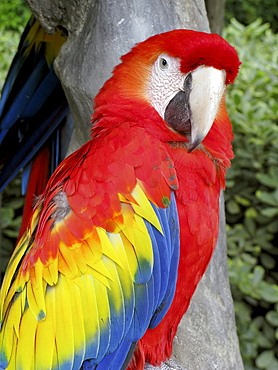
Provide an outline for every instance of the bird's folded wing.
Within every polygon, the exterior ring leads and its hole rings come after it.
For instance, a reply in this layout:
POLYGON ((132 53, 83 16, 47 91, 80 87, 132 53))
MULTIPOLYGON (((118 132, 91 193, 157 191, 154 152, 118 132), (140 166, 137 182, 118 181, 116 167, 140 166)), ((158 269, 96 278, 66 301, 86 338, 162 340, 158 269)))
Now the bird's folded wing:
MULTIPOLYGON (((76 175, 79 179, 79 192, 73 192, 69 183, 53 189, 51 180, 45 196, 38 204, 31 219, 30 225, 20 241, 9 264, 1 292, 0 318, 2 326, 0 334, 0 368, 17 369, 78 369, 87 358, 93 366, 104 361, 106 370, 113 363, 113 368, 121 368, 132 344, 142 337, 148 327, 154 327, 159 323, 172 301, 177 275, 177 267, 179 255, 179 226, 174 195, 164 194, 168 201, 167 207, 160 207, 151 202, 141 181, 136 178, 136 184, 130 193, 118 193, 109 198, 110 219, 104 220, 105 209, 95 206, 105 204, 105 191, 101 194, 92 196, 93 187, 89 185, 82 196, 82 182, 87 182, 77 169, 76 175)), ((69 167, 64 175, 68 178, 69 167)), ((60 177, 58 168, 56 178, 60 177)), ((75 171, 71 167, 71 175, 75 171)))

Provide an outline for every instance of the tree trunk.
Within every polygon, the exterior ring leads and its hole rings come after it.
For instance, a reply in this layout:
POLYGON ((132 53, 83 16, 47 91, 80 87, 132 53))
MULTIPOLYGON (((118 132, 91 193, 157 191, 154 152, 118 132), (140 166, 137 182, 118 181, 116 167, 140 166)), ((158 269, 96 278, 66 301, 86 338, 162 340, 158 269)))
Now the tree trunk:
POLYGON ((205 0, 206 7, 210 28, 213 33, 221 34, 224 26, 225 5, 225 0, 205 0))
MULTIPOLYGON (((89 139, 90 121, 92 110, 92 100, 101 86, 110 75, 114 66, 119 63, 120 56, 126 53, 135 43, 143 40, 154 34, 178 28, 188 28, 209 32, 209 25, 203 0, 117 0, 26 0, 34 14, 48 32, 55 33, 55 26, 62 26, 68 33, 68 40, 63 46, 55 64, 56 71, 62 83, 67 96, 75 123, 75 134, 72 140, 72 149, 76 148, 89 139)), ((175 342, 173 355, 177 362, 186 369, 199 370, 219 369, 224 370, 239 370, 243 369, 242 363, 239 351, 234 319, 233 306, 227 275, 225 232, 224 210, 222 201, 221 229, 218 246, 211 263, 194 296, 189 310, 181 324, 175 342)))

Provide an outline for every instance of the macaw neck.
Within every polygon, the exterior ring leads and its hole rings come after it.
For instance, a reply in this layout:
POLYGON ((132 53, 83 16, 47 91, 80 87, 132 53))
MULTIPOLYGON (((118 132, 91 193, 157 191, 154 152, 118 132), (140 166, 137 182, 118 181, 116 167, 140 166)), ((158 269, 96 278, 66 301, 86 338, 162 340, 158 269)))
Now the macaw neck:
POLYGON ((224 104, 222 104, 219 109, 218 114, 210 131, 205 138, 202 143, 203 147, 208 151, 212 158, 217 159, 226 168, 230 167, 230 161, 234 156, 231 143, 233 138, 232 126, 227 113, 226 108, 224 104))
POLYGON ((121 97, 116 95, 109 102, 96 100, 98 104, 100 102, 103 104, 95 106, 95 111, 92 117, 92 123, 93 125, 91 135, 93 138, 105 131, 110 130, 124 123, 128 123, 132 126, 136 126, 146 130, 146 133, 157 138, 163 142, 176 141, 181 141, 188 142, 188 139, 184 136, 170 129, 155 109, 147 102, 143 100, 134 100, 121 97))
MULTIPOLYGON (((113 99, 98 99, 92 119, 93 125, 91 135, 93 138, 103 134, 119 126, 124 123, 128 123, 130 127, 134 126, 142 128, 148 134, 157 138, 161 141, 168 144, 172 147, 177 146, 182 147, 187 151, 189 146, 189 141, 187 137, 169 128, 167 124, 150 104, 142 100, 133 100, 122 97, 113 93, 113 99)), ((192 153, 199 150, 203 151, 215 162, 216 166, 223 168, 225 173, 225 169, 230 166, 230 159, 234 157, 231 144, 233 137, 231 124, 225 106, 225 100, 222 101, 218 114, 210 131, 202 142, 192 153)))

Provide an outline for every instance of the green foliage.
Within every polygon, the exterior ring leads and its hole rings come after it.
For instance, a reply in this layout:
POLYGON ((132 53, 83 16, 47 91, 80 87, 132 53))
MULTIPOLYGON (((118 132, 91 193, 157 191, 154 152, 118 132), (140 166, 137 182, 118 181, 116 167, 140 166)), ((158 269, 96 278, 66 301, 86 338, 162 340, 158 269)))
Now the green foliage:
POLYGON ((30 11, 26 4, 25 0, 1 0, 0 5, 0 28, 6 31, 10 31, 18 33, 18 30, 22 30, 19 33, 24 29, 25 24, 30 16, 30 11))
POLYGON ((13 58, 17 50, 17 48, 19 40, 19 35, 12 31, 6 31, 2 28, 0 26, 0 56, 1 54, 0 63, 0 91, 1 91, 9 68, 13 58))
POLYGON ((1 0, 0 5, 0 73, 0 90, 1 92, 7 73, 17 49, 21 34, 22 33, 30 15, 30 12, 24 0, 1 0))
POLYGON ((253 22, 258 18, 262 18, 263 23, 269 22, 273 31, 276 32, 278 31, 278 4, 277 0, 263 0, 265 1, 257 0, 226 0, 226 9, 225 18, 226 24, 229 24, 231 18, 235 18, 244 25, 248 25, 253 22))
POLYGON ((226 205, 228 251, 229 257, 229 271, 234 299, 240 345, 246 370, 261 369, 273 370, 278 368, 277 354, 278 324, 278 270, 276 262, 278 251, 278 131, 278 77, 277 73, 278 55, 278 36, 271 31, 269 24, 263 24, 259 19, 245 27, 234 19, 225 31, 224 36, 238 51, 242 64, 238 78, 228 95, 228 109, 234 128, 235 137, 234 144, 235 158, 227 176, 226 205))
MULTIPOLYGON (((17 50, 18 44, 22 33, 30 15, 30 12, 24 0, 1 0, 0 5, 0 90, 1 90, 13 58, 17 50)), ((0 281, 4 273, 5 267, 13 250, 18 233, 21 220, 20 216, 22 211, 23 199, 20 194, 20 181, 17 177, 1 195, 2 201, 0 212, 0 281)))

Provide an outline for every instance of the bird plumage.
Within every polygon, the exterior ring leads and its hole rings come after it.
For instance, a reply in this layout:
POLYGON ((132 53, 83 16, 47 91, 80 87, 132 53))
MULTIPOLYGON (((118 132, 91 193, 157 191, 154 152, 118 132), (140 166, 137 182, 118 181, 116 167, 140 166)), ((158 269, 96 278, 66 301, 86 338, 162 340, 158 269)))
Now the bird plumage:
POLYGON ((184 30, 177 30, 152 37, 134 47, 122 60, 95 99, 95 111, 92 117, 91 140, 64 160, 55 171, 34 209, 29 225, 18 244, 7 269, 0 296, 0 369, 112 369, 143 369, 145 362, 159 364, 171 356, 172 343, 179 321, 186 310, 196 287, 208 264, 217 241, 219 216, 219 194, 225 183, 224 175, 233 155, 231 147, 232 131, 225 107, 225 84, 232 83, 238 71, 239 63, 235 50, 219 36, 184 30), (212 67, 216 70, 217 82, 221 88, 217 90, 210 89, 216 82, 203 80, 203 86, 210 91, 217 91, 212 111, 216 112, 210 119, 208 133, 203 135, 194 117, 206 120, 212 112, 196 114, 197 104, 189 98, 199 89, 193 84, 200 80, 199 69, 212 67), (190 75, 190 84, 177 84, 175 93, 183 92, 184 105, 173 105, 190 113, 184 128, 178 131, 162 115, 176 95, 168 92, 164 77, 170 70, 181 82, 190 75), (166 102, 160 112, 156 109, 157 103, 151 97, 157 75, 152 67, 159 62, 159 81, 162 85, 160 99, 166 102), (198 128, 193 148, 190 141, 191 128, 194 124, 198 128))
POLYGON ((26 227, 35 197, 42 193, 51 174, 63 157, 61 146, 61 130, 65 123, 69 108, 62 86, 54 70, 53 63, 66 39, 65 35, 59 28, 54 35, 47 34, 37 20, 32 16, 28 22, 22 35, 17 51, 10 68, 2 91, 0 103, 0 191, 2 191, 23 167, 22 185, 23 193, 27 194, 22 227, 20 235, 26 227))

